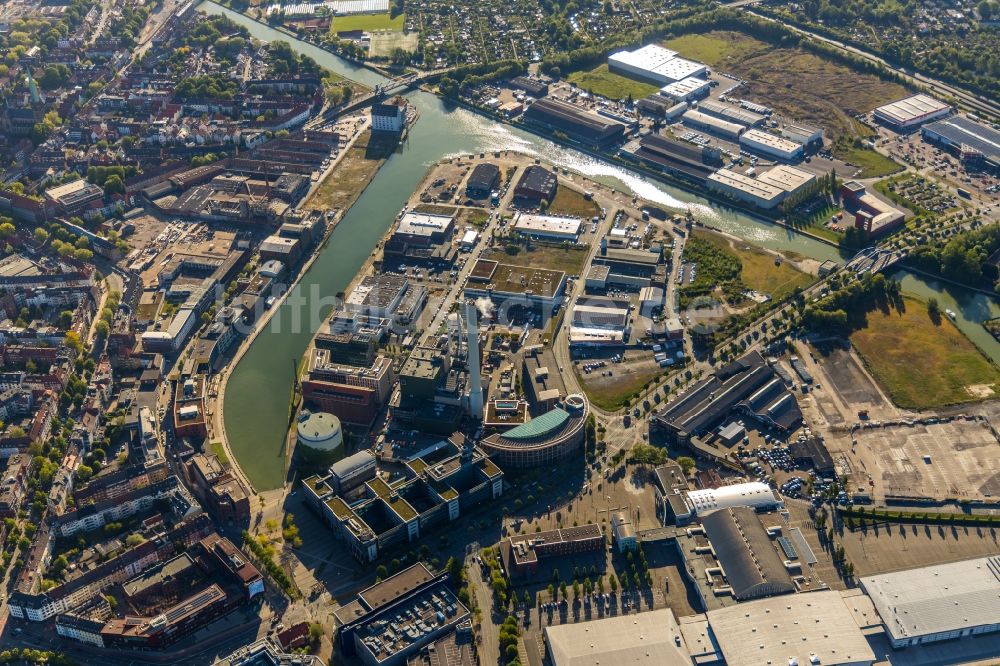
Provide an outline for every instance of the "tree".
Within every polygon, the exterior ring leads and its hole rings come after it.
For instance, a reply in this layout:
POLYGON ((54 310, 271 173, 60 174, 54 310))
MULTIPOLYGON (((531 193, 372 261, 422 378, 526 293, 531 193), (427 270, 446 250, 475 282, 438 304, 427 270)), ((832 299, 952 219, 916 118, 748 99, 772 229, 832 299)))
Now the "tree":
POLYGON ((0 238, 4 239, 8 239, 16 233, 16 227, 6 218, 2 218, 7 221, 0 223, 0 238))
POLYGON ((126 546, 133 547, 142 543, 146 540, 142 535, 137 533, 132 533, 134 534, 129 534, 126 538, 126 546))
POLYGON ((931 296, 927 303, 927 307, 928 313, 931 319, 936 321, 940 319, 940 308, 939 303, 937 299, 931 296))
POLYGON ((686 456, 680 456, 677 460, 678 465, 682 468, 684 474, 689 475, 694 468, 696 463, 693 458, 686 456))
POLYGON ((108 323, 102 320, 97 323, 95 329, 96 334, 99 339, 106 339, 110 331, 108 323))
POLYGON ((309 640, 313 645, 318 644, 324 633, 323 625, 317 622, 313 622, 309 624, 308 629, 309 640))
POLYGON ((121 177, 116 174, 111 174, 105 181, 103 187, 106 193, 114 193, 125 194, 125 187, 121 177))
POLYGON ((383 565, 379 565, 376 569, 376 578, 379 580, 383 580, 388 577, 388 573, 387 568, 383 565))

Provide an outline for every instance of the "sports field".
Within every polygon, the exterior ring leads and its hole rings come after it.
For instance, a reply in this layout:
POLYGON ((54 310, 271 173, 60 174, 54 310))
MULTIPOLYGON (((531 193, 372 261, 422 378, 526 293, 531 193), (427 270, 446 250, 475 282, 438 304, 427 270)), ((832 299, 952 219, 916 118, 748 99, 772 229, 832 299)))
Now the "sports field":
POLYGON ((331 31, 335 33, 358 30, 369 32, 379 30, 402 31, 405 24, 405 13, 393 17, 388 13, 381 14, 361 14, 335 17, 332 22, 331 31))

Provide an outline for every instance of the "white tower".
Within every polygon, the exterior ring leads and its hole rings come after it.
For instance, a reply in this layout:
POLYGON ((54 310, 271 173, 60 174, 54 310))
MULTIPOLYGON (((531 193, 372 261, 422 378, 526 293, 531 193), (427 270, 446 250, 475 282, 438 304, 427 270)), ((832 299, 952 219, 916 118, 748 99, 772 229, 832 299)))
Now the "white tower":
POLYGON ((467 364, 469 372, 469 412, 473 418, 481 420, 483 416, 484 401, 481 383, 479 339, 478 312, 475 302, 468 299, 465 304, 466 311, 467 355, 467 364))

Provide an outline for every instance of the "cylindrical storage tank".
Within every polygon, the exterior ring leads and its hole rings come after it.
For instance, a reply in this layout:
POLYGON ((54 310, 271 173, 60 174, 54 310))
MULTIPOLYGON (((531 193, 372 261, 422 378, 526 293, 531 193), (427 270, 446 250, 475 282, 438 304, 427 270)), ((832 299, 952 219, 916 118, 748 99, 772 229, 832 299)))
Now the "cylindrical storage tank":
POLYGON ((330 464, 343 456, 344 438, 340 420, 336 415, 324 412, 303 412, 299 418, 296 430, 298 446, 298 452, 303 458, 311 463, 322 464, 330 464))

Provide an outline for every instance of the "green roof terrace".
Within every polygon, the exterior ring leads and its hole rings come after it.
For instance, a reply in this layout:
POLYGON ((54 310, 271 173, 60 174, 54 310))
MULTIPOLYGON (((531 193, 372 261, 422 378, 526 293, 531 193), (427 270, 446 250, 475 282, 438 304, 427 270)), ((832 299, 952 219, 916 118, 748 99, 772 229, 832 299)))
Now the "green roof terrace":
POLYGON ((384 497, 383 499, 386 503, 405 523, 417 517, 417 512, 404 498, 397 496, 393 497, 384 497))
POLYGON ((337 518, 341 520, 345 520, 353 516, 355 514, 339 496, 333 496, 325 502, 337 518))

